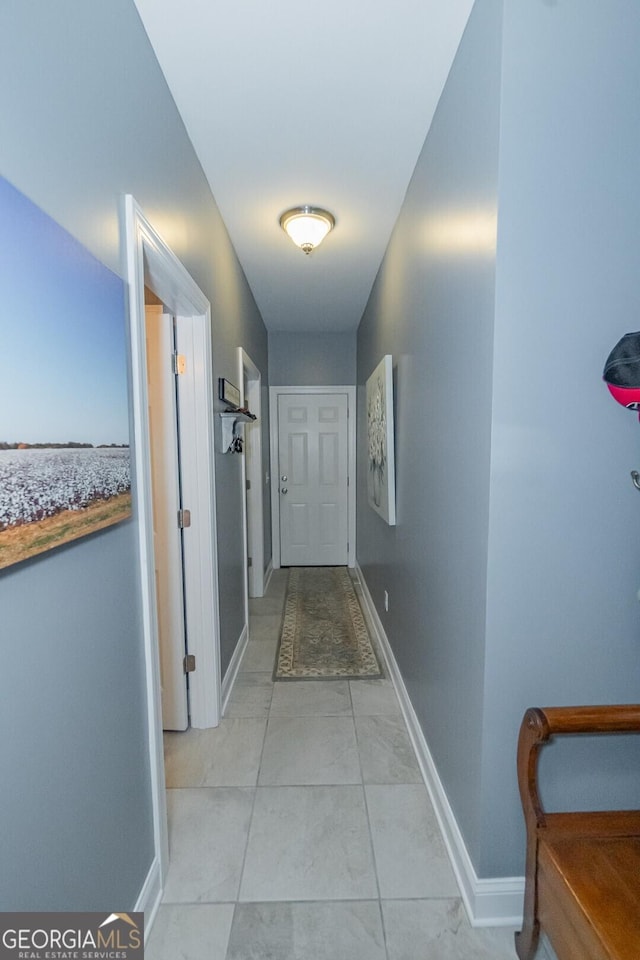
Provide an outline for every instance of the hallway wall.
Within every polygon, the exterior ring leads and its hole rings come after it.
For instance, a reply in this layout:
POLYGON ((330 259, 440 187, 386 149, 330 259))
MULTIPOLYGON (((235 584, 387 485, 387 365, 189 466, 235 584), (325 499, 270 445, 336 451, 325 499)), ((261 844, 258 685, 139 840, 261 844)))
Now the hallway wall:
POLYGON ((481 782, 484 646, 492 381, 501 32, 501 1, 487 0, 473 10, 358 333, 358 558, 457 818, 471 847, 479 853, 479 811, 477 800, 481 782), (367 505, 365 382, 383 355, 393 354, 396 437, 396 482, 397 526, 390 527, 367 505), (389 613, 384 612, 383 591, 389 592, 389 613))
MULTIPOLYGON (((614 403, 600 379, 608 352, 625 332, 640 328, 640 189, 637 170, 640 151, 640 7, 635 0, 573 0, 552 5, 505 0, 491 478, 482 808, 483 816, 480 869, 485 876, 517 868, 523 854, 512 847, 522 823, 512 764, 517 725, 526 706, 538 704, 636 702, 640 699, 640 497, 629 478, 640 457, 640 429, 637 416, 614 403)), ((640 740, 611 738, 560 742, 545 758, 546 798, 550 806, 571 799, 586 806, 636 806, 640 795, 640 740)))
MULTIPOLYGON (((520 716, 530 704, 637 701, 640 677, 639 637, 640 503, 628 477, 638 452, 638 419, 611 401, 600 379, 606 356, 620 335, 639 326, 640 289, 638 283, 640 196, 636 166, 640 145, 640 111, 636 94, 640 81, 640 11, 634 0, 566 0, 562 1, 477 0, 358 334, 358 392, 384 352, 394 355, 398 526, 389 529, 366 505, 365 423, 360 415, 358 545, 360 560, 478 877, 506 877, 523 874, 524 836, 515 773, 515 751, 520 716), (383 611, 382 590, 390 591, 390 612, 383 611)), ((640 787, 638 744, 609 738, 599 742, 587 764, 584 742, 557 746, 544 761, 548 802, 635 805, 640 787)))
POLYGON ((269 346, 269 381, 271 385, 294 386, 353 385, 356 381, 356 331, 345 333, 327 333, 317 334, 271 331, 268 338, 269 346))
MULTIPOLYGON (((108 904, 133 907, 153 857, 143 653, 140 617, 135 520, 129 522, 0 573, 2 637, 0 765, 5 786, 0 817, 3 864, 12 866, 0 872, 0 907, 4 910, 101 910, 108 904)), ((121 194, 132 192, 149 219, 182 261, 212 303, 214 375, 236 380, 238 346, 243 345, 261 369, 267 395, 267 335, 210 191, 131 0, 98 4, 61 0, 53 5, 36 0, 9 0, 0 7, 3 56, 0 65, 0 169, 3 175, 76 237, 110 268, 121 274, 118 209, 121 194)), ((216 454, 222 665, 228 663, 243 626, 243 578, 239 458, 216 454)))

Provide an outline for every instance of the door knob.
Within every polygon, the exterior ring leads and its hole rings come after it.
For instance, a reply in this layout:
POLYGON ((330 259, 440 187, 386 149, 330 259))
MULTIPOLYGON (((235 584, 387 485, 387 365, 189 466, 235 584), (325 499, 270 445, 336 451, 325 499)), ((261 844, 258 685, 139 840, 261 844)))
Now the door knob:
POLYGON ((283 494, 287 494, 288 490, 286 487, 282 487, 284 488, 281 488, 281 493, 283 494))
POLYGON ((281 478, 281 479, 283 482, 287 482, 287 478, 288 479, 286 475, 283 475, 281 478))

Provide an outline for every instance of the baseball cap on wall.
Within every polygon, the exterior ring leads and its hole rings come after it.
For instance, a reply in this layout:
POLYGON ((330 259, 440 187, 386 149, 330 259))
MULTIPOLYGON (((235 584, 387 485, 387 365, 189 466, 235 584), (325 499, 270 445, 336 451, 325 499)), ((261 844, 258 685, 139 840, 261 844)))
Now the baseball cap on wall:
POLYGON ((604 367, 603 378, 610 392, 616 401, 628 409, 639 411, 640 419, 640 332, 625 334, 611 351, 604 367))

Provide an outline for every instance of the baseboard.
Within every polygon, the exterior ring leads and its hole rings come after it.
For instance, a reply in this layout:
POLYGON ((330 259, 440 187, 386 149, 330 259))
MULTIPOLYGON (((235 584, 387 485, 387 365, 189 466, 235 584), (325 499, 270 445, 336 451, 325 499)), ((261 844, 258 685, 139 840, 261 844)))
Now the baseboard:
POLYGON ((264 573, 263 588, 263 596, 267 592, 273 573, 272 559, 270 559, 264 573))
POLYGON ((469 918, 473 926, 521 926, 524 889, 524 877, 481 879, 477 876, 421 727, 411 702, 388 639, 360 567, 357 563, 356 570, 361 586, 364 605, 391 680, 394 685, 425 784, 428 790, 469 918))
POLYGON ((145 939, 147 938, 154 923, 161 900, 162 894, 161 871, 159 857, 154 858, 134 908, 134 912, 144 912, 145 934, 145 939))
POLYGON ((240 665, 241 660, 246 648, 249 639, 248 624, 245 624, 237 643, 232 657, 223 679, 221 691, 222 701, 222 707, 221 716, 224 717, 229 699, 240 665))

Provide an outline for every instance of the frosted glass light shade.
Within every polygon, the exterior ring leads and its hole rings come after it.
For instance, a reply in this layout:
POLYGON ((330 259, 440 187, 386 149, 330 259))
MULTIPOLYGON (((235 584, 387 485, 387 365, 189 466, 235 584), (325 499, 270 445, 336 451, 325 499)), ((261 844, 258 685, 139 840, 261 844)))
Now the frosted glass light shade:
POLYGON ((280 225, 293 241, 298 246, 308 255, 319 245, 335 225, 335 220, 332 214, 325 210, 308 206, 302 206, 285 211, 280 218, 280 225))

